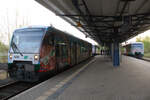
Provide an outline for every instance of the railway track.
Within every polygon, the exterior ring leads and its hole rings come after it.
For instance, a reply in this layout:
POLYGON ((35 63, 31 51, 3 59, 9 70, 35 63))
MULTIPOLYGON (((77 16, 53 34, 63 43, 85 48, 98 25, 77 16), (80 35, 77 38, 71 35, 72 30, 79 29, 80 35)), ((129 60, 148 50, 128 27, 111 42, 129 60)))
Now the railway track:
POLYGON ((14 81, 16 82, 9 83, 5 85, 1 86, 0 87, 0 100, 5 100, 9 99, 9 98, 14 96, 32 87, 36 85, 38 83, 30 83, 22 82, 14 81))
POLYGON ((4 84, 0 85, 0 89, 6 86, 16 83, 18 81, 13 81, 11 82, 6 83, 8 84, 4 84))
POLYGON ((149 62, 150 62, 150 59, 143 58, 141 59, 149 62))
MULTIPOLYGON (((144 58, 139 58, 131 56, 128 57, 131 57, 142 60, 149 62, 150 62, 150 59, 146 58, 148 59, 144 58)), ((123 56, 127 56, 129 55, 125 55, 123 56)))

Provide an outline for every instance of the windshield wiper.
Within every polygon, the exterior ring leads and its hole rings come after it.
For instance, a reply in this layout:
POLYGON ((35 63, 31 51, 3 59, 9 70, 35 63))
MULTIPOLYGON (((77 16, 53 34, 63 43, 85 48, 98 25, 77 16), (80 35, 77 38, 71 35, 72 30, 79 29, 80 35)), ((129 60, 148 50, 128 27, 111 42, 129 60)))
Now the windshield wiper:
POLYGON ((23 56, 23 55, 18 48, 16 44, 12 41, 12 48, 15 54, 17 49, 17 51, 18 51, 21 56, 23 56))

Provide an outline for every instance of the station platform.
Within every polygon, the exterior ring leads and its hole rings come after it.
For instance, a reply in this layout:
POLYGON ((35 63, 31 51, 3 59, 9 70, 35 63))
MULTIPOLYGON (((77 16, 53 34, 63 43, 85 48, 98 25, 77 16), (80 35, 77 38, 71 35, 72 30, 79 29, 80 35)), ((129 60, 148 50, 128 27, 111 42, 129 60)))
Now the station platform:
POLYGON ((145 61, 130 57, 124 56, 122 56, 122 61, 120 67, 114 67, 113 68, 112 63, 110 58, 98 55, 91 59, 72 68, 64 72, 59 74, 40 84, 12 98, 9 99, 12 100, 150 100, 150 62, 145 61))

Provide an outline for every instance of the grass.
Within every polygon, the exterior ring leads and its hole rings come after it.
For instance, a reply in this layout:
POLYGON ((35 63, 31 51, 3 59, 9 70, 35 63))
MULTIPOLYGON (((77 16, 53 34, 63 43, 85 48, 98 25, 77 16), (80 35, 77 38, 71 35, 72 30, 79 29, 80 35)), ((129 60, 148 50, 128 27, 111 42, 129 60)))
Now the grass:
POLYGON ((148 53, 144 53, 144 57, 150 58, 150 52, 148 53))

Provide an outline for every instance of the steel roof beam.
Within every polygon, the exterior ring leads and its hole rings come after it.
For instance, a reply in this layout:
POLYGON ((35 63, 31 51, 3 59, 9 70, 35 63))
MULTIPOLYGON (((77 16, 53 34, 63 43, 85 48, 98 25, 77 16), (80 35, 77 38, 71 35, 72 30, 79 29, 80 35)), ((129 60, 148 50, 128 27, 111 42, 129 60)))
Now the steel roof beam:
MULTIPOLYGON (((86 7, 87 7, 85 3, 84 4, 84 0, 82 0, 83 4, 86 9, 86 14, 88 14, 88 19, 82 16, 83 15, 85 14, 81 11, 81 10, 78 3, 79 3, 78 0, 72 0, 72 2, 75 7, 79 12, 81 15, 81 16, 84 20, 89 26, 93 26, 93 23, 90 23, 89 20, 90 17, 89 18, 90 14, 90 13, 86 7)), ((96 33, 98 32, 96 30, 92 30, 94 35, 96 36, 95 32, 96 33)), ((93 20, 91 19, 90 19, 91 22, 93 20)), ((97 40, 98 40, 98 39, 97 38, 97 40)))
MULTIPOLYGON (((93 17, 92 19, 91 14, 84 0, 82 0, 83 6, 85 7, 86 13, 88 16, 89 23, 93 24, 90 26, 95 26, 93 27, 97 26, 93 23, 93 17)), ((94 30, 97 32, 97 31, 96 27, 94 30)))
POLYGON ((129 1, 127 0, 125 1, 123 2, 125 2, 121 11, 120 16, 122 16, 127 6, 129 1))
MULTIPOLYGON (((80 17, 80 20, 87 22, 87 25, 82 25, 82 27, 85 31, 87 33, 91 35, 93 36, 91 37, 94 37, 98 35, 98 33, 105 34, 108 32, 106 31, 111 31, 107 34, 111 34, 109 35, 114 34, 113 35, 115 34, 111 33, 113 28, 114 28, 113 25, 109 25, 112 24, 117 21, 118 22, 122 23, 120 22, 122 22, 122 17, 118 16, 104 16, 90 15, 87 13, 83 15, 79 14, 80 15, 61 15, 59 16, 64 16, 74 18, 72 19, 78 20, 78 17, 80 17), (91 24, 92 22, 95 23, 102 23, 108 25, 108 26, 103 25, 101 26, 102 25, 99 26, 91 24), (91 30, 89 33, 88 29, 91 30), (92 20, 89 18, 92 17, 92 20), (95 33, 95 35, 92 34, 95 33)), ((143 25, 148 25, 149 23, 150 18, 148 18, 150 15, 150 13, 140 13, 142 14, 138 14, 128 15, 131 16, 132 21, 133 25, 129 26, 129 30, 124 32, 125 33, 133 33, 137 30, 139 30, 138 28, 140 27, 141 29, 143 25)), ((119 40, 123 40, 124 38, 125 35, 126 38, 127 37, 129 36, 125 34, 124 35, 124 36, 120 36, 118 37, 120 37, 119 40)), ((118 32, 118 35, 121 34, 123 34, 123 33, 118 32)), ((122 27, 120 26, 122 25, 118 26, 118 28, 122 27)), ((100 38, 100 36, 103 36, 101 35, 97 37, 100 38)), ((103 35, 107 37, 108 35, 103 35)), ((114 38, 113 36, 110 37, 114 38)), ((114 35, 116 36, 116 34, 114 35)))
POLYGON ((134 13, 136 14, 137 13, 142 9, 147 2, 148 1, 150 0, 143 0, 143 1, 139 7, 138 7, 134 13))
MULTIPOLYGON (((72 17, 88 17, 90 16, 86 14, 83 15, 79 14, 55 14, 58 16, 72 17)), ((104 16, 94 15, 90 15, 92 18, 123 18, 119 16, 104 16)), ((136 14, 132 14, 127 16, 135 17, 139 16, 138 17, 142 16, 146 16, 144 15, 149 16, 150 16, 150 13, 140 13, 136 14)))

